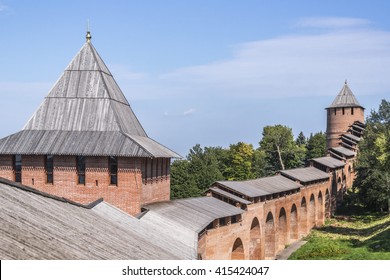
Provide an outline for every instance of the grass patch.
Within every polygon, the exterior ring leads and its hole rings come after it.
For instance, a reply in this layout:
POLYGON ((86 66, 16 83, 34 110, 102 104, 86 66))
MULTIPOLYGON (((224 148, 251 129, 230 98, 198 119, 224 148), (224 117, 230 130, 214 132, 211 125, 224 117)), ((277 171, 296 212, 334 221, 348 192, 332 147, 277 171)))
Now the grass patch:
POLYGON ((327 220, 324 226, 314 230, 305 238, 308 242, 303 246, 291 255, 289 259, 302 260, 324 260, 326 259, 339 260, 347 259, 352 260, 371 260, 375 259, 386 260, 390 260, 390 216, 386 216, 365 214, 366 215, 344 216, 340 216, 327 220))

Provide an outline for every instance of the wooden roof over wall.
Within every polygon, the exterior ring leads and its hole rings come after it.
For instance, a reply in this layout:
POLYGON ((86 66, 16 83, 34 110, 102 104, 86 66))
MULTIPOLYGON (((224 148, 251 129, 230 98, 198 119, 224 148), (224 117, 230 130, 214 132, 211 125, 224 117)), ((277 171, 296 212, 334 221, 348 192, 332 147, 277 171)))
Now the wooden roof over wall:
POLYGON ((341 168, 345 166, 345 162, 331 157, 329 156, 325 156, 327 157, 313 158, 312 161, 313 161, 330 168, 341 168))
POLYGON ((329 174, 318 169, 314 167, 305 167, 303 168, 298 168, 280 171, 281 174, 294 180, 297 180, 303 183, 309 183, 314 181, 323 180, 329 180, 330 176, 329 174))
POLYGON ((193 246, 189 247, 180 240, 181 236, 166 234, 152 224, 145 223, 104 202, 98 204, 89 209, 68 203, 61 198, 57 199, 52 196, 43 194, 30 188, 21 186, 16 183, 1 179, 0 186, 0 259, 135 259, 192 259, 197 257, 193 255, 193 246))
POLYGON ((249 197, 257 197, 275 194, 288 191, 299 189, 301 185, 291 180, 280 175, 275 175, 277 176, 273 176, 256 179, 243 181, 218 181, 213 185, 216 186, 220 185, 222 186, 249 197))

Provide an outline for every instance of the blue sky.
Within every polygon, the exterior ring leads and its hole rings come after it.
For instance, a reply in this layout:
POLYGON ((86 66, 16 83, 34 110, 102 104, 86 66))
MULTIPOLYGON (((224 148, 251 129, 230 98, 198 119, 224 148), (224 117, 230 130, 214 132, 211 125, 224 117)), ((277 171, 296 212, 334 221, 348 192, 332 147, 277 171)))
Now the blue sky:
POLYGON ((376 109, 381 99, 390 97, 390 1, 261 1, 222 1, 218 0, 178 1, 117 1, 34 1, 0 0, 0 87, 1 105, 0 116, 0 137, 4 137, 21 129, 41 102, 67 65, 85 42, 86 25, 89 19, 93 44, 111 71, 149 136, 185 156, 190 148, 198 143, 204 146, 228 146, 239 141, 251 143, 257 148, 264 125, 284 124, 292 128, 295 135, 302 131, 308 136, 311 132, 326 131, 325 107, 329 105, 341 89, 346 78, 358 101, 368 110, 376 109))

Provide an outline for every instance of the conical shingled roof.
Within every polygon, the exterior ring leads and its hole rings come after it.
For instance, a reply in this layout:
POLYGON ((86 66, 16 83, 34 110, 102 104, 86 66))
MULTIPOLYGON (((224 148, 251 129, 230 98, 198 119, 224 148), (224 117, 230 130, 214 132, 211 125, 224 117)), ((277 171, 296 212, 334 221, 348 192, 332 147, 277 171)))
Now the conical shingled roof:
POLYGON ((334 100, 328 108, 348 107, 359 107, 363 108, 359 103, 346 82, 345 83, 339 94, 338 94, 334 100))
POLYGON ((121 131, 130 135, 147 136, 144 130, 129 105, 125 97, 116 83, 113 77, 96 51, 91 42, 86 42, 65 70, 60 78, 53 87, 41 105, 25 126, 24 129, 37 130, 93 131, 121 131))
POLYGON ((135 115, 125 97, 105 64, 90 41, 89 39, 73 59, 50 91, 43 102, 21 131, 0 140, 0 154, 59 154, 82 155, 105 155, 151 157, 180 157, 179 155, 149 138, 135 115))

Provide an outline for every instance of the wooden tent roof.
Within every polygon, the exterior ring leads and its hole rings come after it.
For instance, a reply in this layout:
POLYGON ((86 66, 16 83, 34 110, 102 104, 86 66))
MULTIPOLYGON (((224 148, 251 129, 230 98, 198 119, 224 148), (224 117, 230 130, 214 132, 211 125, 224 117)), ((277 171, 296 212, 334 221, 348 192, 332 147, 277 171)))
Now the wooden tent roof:
POLYGON ((359 107, 364 109, 359 103, 346 82, 345 83, 339 94, 338 94, 334 100, 327 109, 331 108, 346 107, 359 107))
POLYGON ((52 88, 40 106, 29 120, 21 131, 0 140, 0 154, 65 154, 98 155, 141 156, 154 157, 180 157, 179 155, 148 137, 121 90, 91 42, 88 40, 67 67, 59 79, 52 88))

